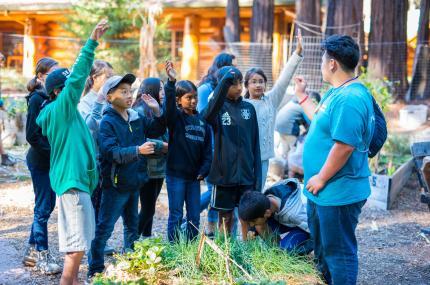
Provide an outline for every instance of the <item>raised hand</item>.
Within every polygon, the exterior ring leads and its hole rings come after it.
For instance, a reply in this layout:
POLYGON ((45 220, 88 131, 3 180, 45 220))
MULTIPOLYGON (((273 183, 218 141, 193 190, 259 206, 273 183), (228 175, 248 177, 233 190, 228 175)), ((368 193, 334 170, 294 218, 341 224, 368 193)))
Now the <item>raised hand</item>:
POLYGON ((141 98, 151 110, 159 110, 159 105, 157 101, 151 96, 147 94, 142 94, 141 98))
POLYGON ((295 52, 300 56, 301 56, 303 49, 303 40, 302 36, 301 29, 298 29, 297 42, 297 44, 295 52))
POLYGON ((299 99, 303 99, 307 95, 306 91, 307 83, 303 77, 301 76, 297 76, 294 78, 295 84, 295 93, 296 95, 299 99))
POLYGON ((166 71, 166 73, 168 76, 170 81, 175 81, 176 79, 176 74, 177 76, 176 70, 175 70, 172 62, 170 61, 166 61, 165 67, 166 71))
POLYGON ((108 21, 105 19, 103 19, 97 24, 91 34, 90 39, 97 41, 102 37, 109 28, 108 21))
POLYGON ((147 155, 154 154, 155 150, 155 143, 153 142, 146 142, 140 146, 139 147, 139 153, 143 155, 147 155))

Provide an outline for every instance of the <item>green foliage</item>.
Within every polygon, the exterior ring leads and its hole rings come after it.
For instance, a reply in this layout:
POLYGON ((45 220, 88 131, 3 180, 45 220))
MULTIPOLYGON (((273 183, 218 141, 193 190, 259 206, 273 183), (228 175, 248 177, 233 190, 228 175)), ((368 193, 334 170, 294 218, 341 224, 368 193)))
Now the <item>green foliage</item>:
MULTIPOLYGON (((62 26, 75 36, 85 40, 91 34, 92 30, 99 20, 106 19, 109 21, 110 28, 104 37, 107 44, 103 44, 98 48, 96 57, 110 62, 113 66, 116 73, 135 72, 139 66, 139 31, 142 24, 141 18, 137 16, 136 11, 142 5, 143 1, 135 0, 108 0, 104 1, 92 0, 80 0, 73 4, 73 9, 75 13, 68 16, 68 21, 62 26)), ((157 26, 154 41, 154 47, 160 43, 170 42, 170 32, 167 28, 167 24, 170 18, 165 16, 157 26)), ((161 62, 171 52, 164 43, 162 48, 155 48, 157 60, 161 62)))
POLYGON ((2 91, 7 90, 11 90, 19 92, 27 92, 27 88, 26 87, 27 83, 29 80, 29 78, 24 77, 21 72, 19 72, 15 69, 13 69, 1 68, 0 73, 1 83, 1 87, 2 91))
MULTIPOLYGON (((182 236, 179 242, 170 244, 158 238, 141 240, 135 243, 135 252, 117 256, 116 271, 98 277, 94 280, 94 284, 159 284, 161 279, 163 284, 213 284, 230 283, 224 257, 205 245, 201 258, 200 267, 196 263, 199 240, 189 242, 182 236), (120 271, 128 273, 128 279, 120 277, 124 275, 120 271)), ((275 243, 265 242, 259 238, 254 240, 245 242, 234 239, 225 239, 218 236, 214 241, 225 254, 227 254, 248 272, 252 276, 251 280, 236 266, 230 262, 229 269, 234 284, 276 285, 297 284, 315 284, 320 280, 310 258, 291 255, 280 249, 275 243)))
POLYGON ((379 159, 379 168, 383 168, 387 175, 393 175, 396 170, 404 163, 408 161, 411 158, 409 138, 405 136, 400 135, 390 134, 387 139, 386 143, 381 151, 381 155, 379 159))
POLYGON ((393 87, 393 83, 389 81, 389 80, 385 78, 381 80, 376 78, 372 76, 371 72, 369 72, 362 66, 361 71, 360 80, 370 91, 372 95, 375 99, 381 108, 383 112, 388 111, 389 105, 392 101, 393 87))
POLYGON ((24 113, 27 111, 27 106, 25 98, 5 97, 1 99, 4 101, 4 106, 9 117, 13 118, 17 116, 17 114, 24 113))

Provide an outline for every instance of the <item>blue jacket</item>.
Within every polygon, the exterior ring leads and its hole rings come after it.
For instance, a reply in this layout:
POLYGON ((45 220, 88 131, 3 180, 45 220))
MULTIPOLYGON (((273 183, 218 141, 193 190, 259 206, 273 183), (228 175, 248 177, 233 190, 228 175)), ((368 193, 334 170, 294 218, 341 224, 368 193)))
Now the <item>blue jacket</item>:
POLYGON ((204 119, 200 114, 189 115, 177 108, 176 104, 175 87, 175 82, 168 81, 165 85, 165 103, 164 105, 168 129, 169 129, 169 147, 167 159, 167 167, 166 174, 170 176, 193 180, 199 175, 206 177, 209 172, 212 159, 211 132, 208 125, 204 119))
POLYGON ((109 105, 103 112, 103 118, 100 123, 99 143, 102 174, 102 189, 113 188, 121 192, 130 191, 137 191, 148 179, 146 172, 138 171, 139 165, 142 159, 146 159, 144 156, 139 154, 138 147, 146 142, 147 137, 151 138, 155 138, 164 134, 166 130, 163 116, 151 120, 140 115, 132 109, 128 110, 129 117, 128 121, 124 120, 120 114, 109 105))

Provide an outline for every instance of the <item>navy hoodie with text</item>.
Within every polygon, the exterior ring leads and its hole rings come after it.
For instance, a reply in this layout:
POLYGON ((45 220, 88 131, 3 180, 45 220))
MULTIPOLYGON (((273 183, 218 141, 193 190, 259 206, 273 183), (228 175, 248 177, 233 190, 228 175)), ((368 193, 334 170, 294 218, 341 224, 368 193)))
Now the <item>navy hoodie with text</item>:
POLYGON ((209 101, 207 107, 202 111, 207 122, 212 126, 214 134, 214 155, 213 160, 208 178, 209 182, 215 185, 227 187, 236 186, 253 186, 255 190, 260 191, 262 186, 262 175, 258 125, 255 109, 252 104, 245 101, 240 96, 237 100, 233 100, 226 98, 229 88, 234 84, 234 75, 229 72, 227 72, 218 84, 214 91, 213 96, 209 101))
POLYGON ((156 138, 164 134, 166 130, 165 123, 165 119, 163 116, 152 119, 148 119, 132 109, 127 110, 129 117, 127 122, 112 106, 107 106, 104 111, 102 119, 100 123, 99 141, 102 179, 102 188, 105 189, 113 188, 121 192, 130 191, 137 191, 148 179, 147 172, 138 171, 142 159, 147 159, 139 153, 138 147, 146 142, 146 138, 156 138))
POLYGON ((193 115, 189 115, 176 107, 175 83, 169 80, 165 85, 165 97, 164 112, 166 116, 166 120, 169 134, 169 146, 168 150, 166 174, 170 176, 191 180, 195 180, 200 175, 204 177, 208 176, 212 158, 211 135, 209 127, 204 119, 199 113, 193 115))

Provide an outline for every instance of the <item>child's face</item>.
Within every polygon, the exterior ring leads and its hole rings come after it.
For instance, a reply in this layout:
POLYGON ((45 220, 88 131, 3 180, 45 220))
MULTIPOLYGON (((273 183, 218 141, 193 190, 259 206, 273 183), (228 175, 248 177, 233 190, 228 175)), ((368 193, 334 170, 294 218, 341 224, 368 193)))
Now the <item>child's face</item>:
POLYGON ((267 218, 265 217, 261 217, 250 221, 248 221, 249 226, 251 227, 260 226, 264 226, 267 222, 267 218))
POLYGON ((227 98, 231 99, 232 100, 236 100, 241 96, 242 92, 242 81, 237 80, 233 85, 231 85, 228 91, 227 98))
POLYGON ((254 73, 250 78, 248 82, 248 90, 251 98, 259 98, 263 96, 265 91, 266 85, 266 83, 264 79, 260 74, 254 73))
POLYGON ((160 84, 160 88, 159 95, 160 104, 163 104, 165 95, 164 91, 164 87, 163 84, 160 84))
POLYGON ((121 108, 126 109, 130 108, 132 104, 132 100, 131 85, 127 83, 121 83, 115 91, 107 95, 108 100, 113 106, 121 108))
POLYGON ((178 105, 180 105, 183 110, 188 114, 192 114, 195 112, 197 105, 197 101, 198 101, 196 92, 190 92, 192 93, 187 93, 182 96, 179 98, 178 99, 178 105))
POLYGON ((97 76, 94 76, 93 79, 94 84, 93 85, 93 89, 97 91, 101 88, 106 81, 108 79, 114 75, 113 70, 113 69, 108 67, 104 69, 102 73, 97 76))

